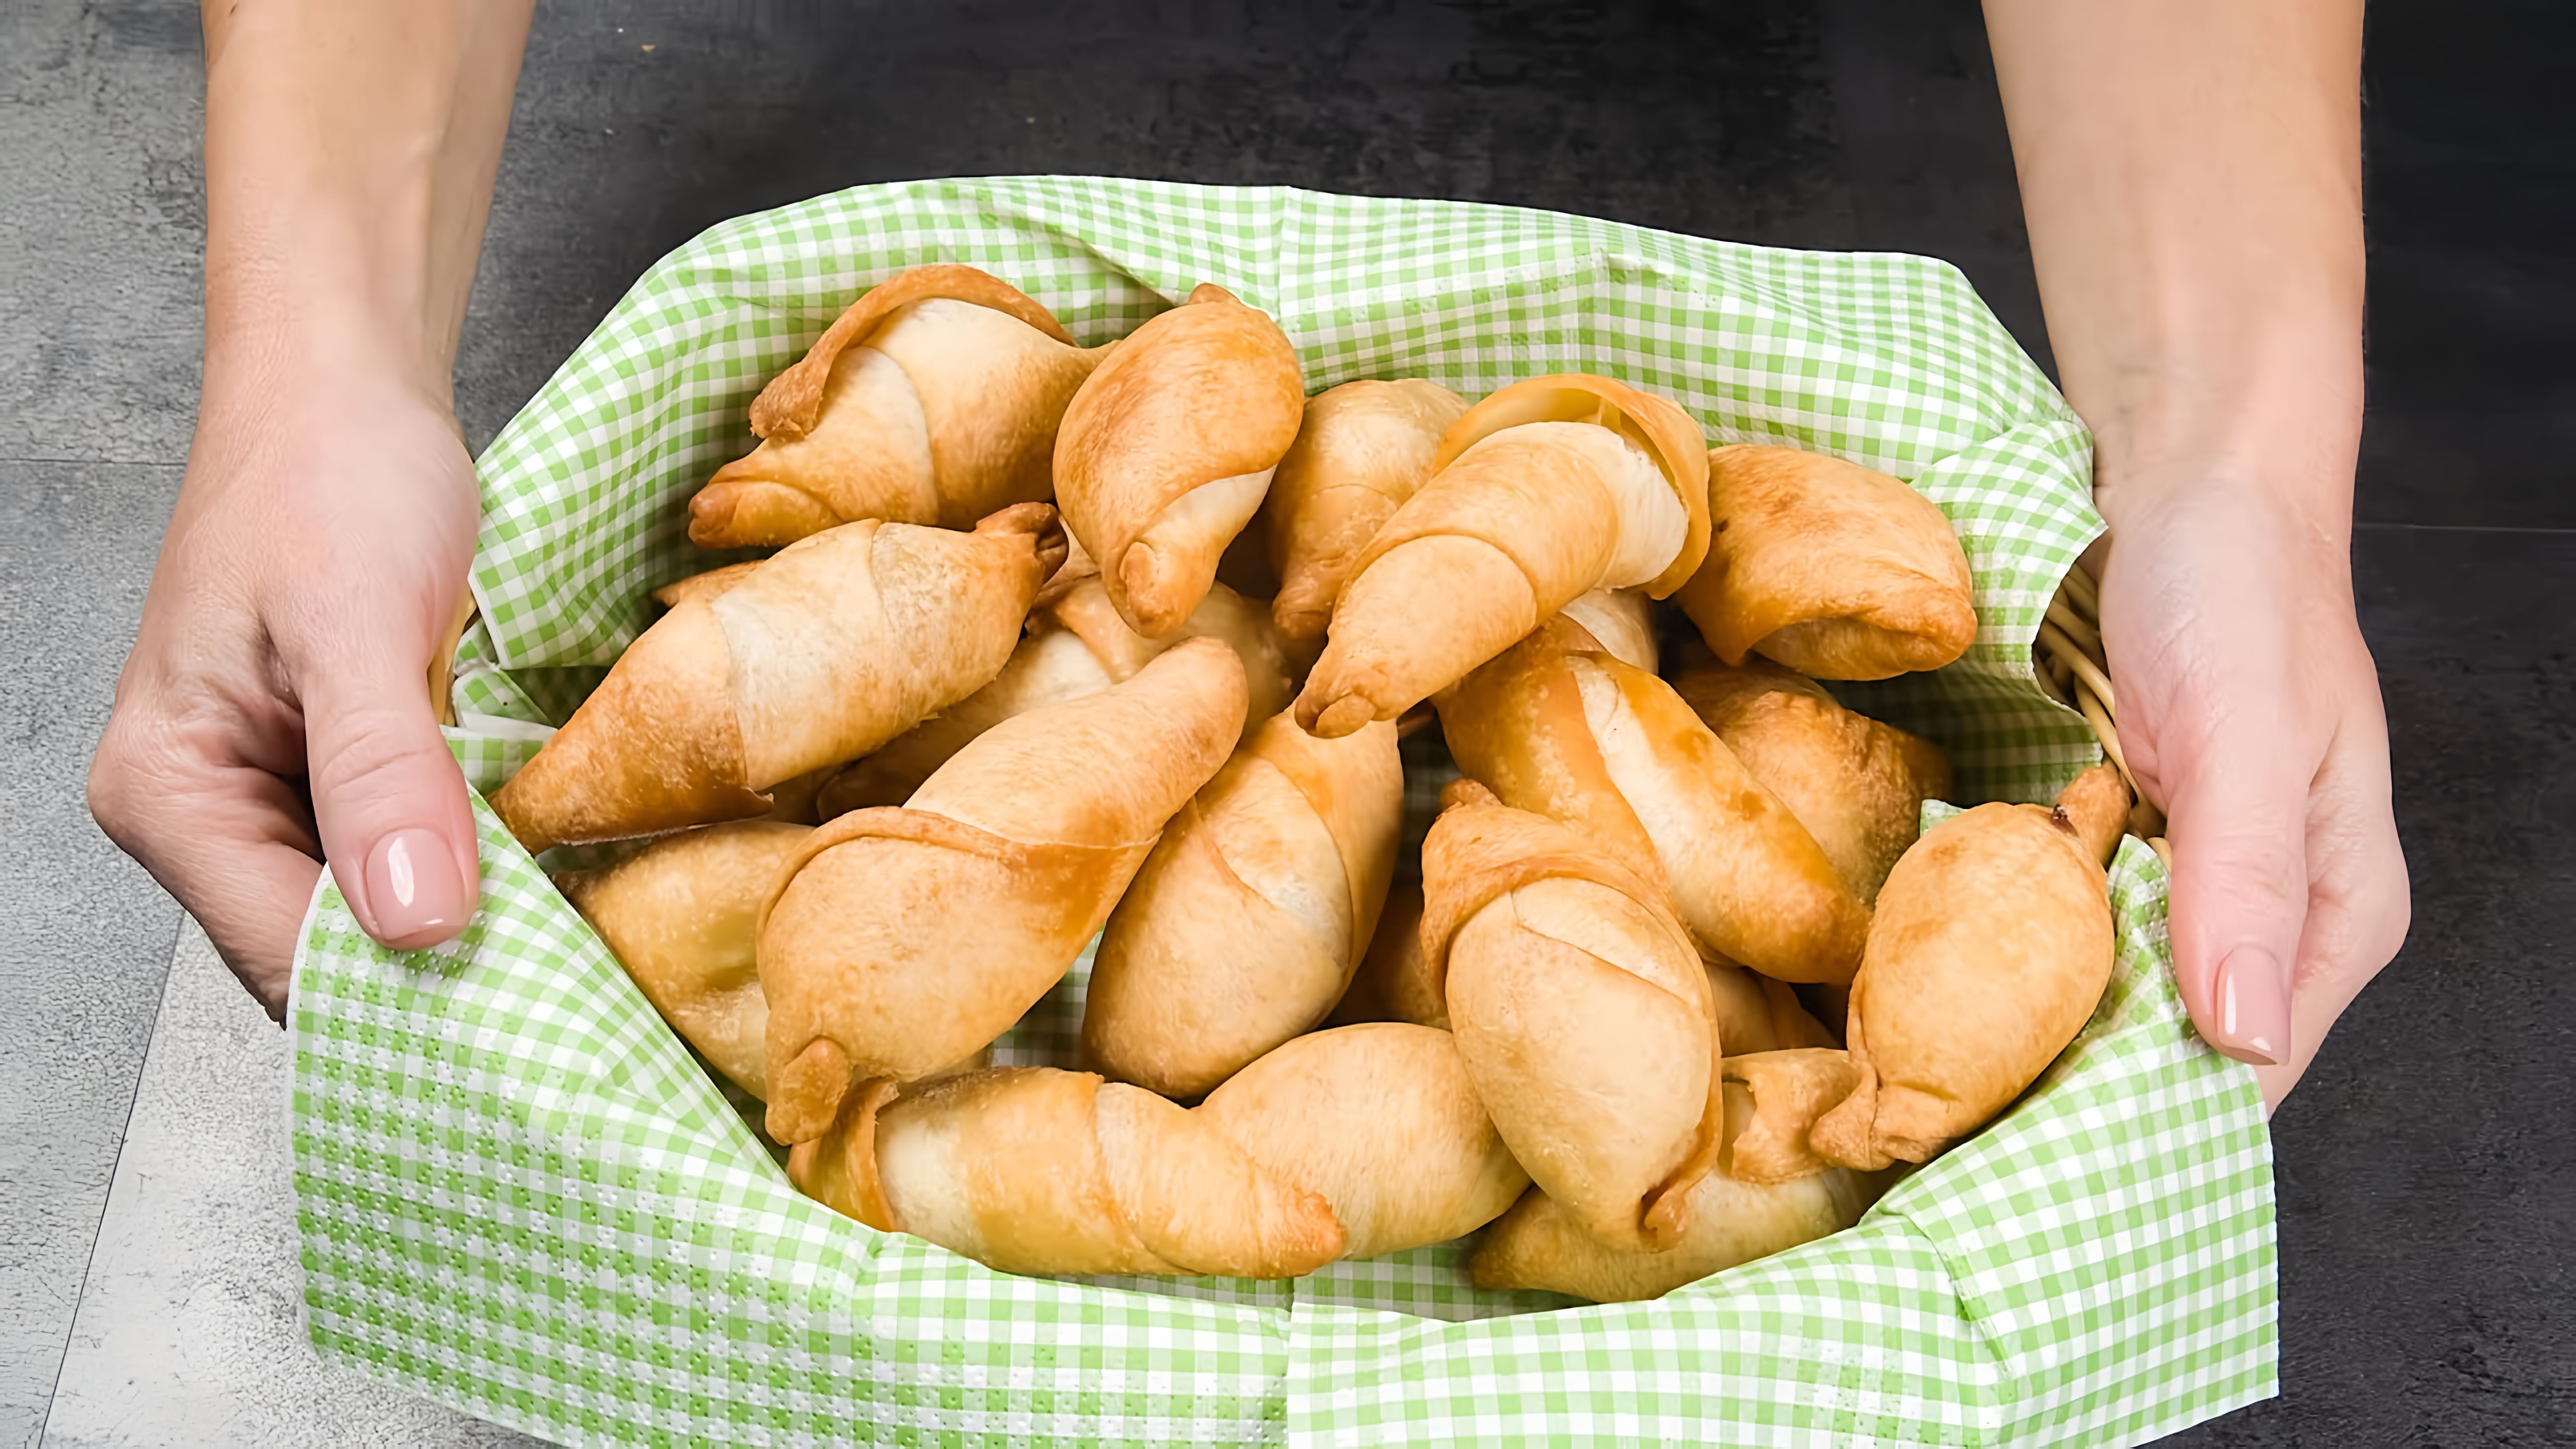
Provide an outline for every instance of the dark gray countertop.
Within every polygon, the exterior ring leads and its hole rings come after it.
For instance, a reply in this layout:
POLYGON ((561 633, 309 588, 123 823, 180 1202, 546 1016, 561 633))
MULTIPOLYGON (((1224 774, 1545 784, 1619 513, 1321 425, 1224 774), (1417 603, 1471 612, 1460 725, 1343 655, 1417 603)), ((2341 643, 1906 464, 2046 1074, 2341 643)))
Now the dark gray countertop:
MULTIPOLYGON (((645 265, 711 222, 853 183, 948 174, 1072 171, 1494 200, 1768 244, 1923 251, 1958 261, 2027 346, 2047 355, 1977 8, 1960 0, 1807 0, 1607 6, 1519 0, 818 6, 557 0, 539 11, 460 364, 460 412, 477 445, 503 423, 645 265)), ((2283 1397, 2179 1437, 2195 1445, 2576 1443, 2576 1128, 2576 996, 2567 983, 2576 858, 2576 362, 2576 116, 2559 75, 2576 29, 2559 5, 2389 2, 2374 8, 2369 66, 2372 356, 2355 562, 2363 616, 2389 696, 2399 816, 2417 886, 2414 936, 2275 1123, 2281 1209, 2283 1397)), ((88 825, 79 782, 139 605, 192 422, 202 221, 196 8, 167 0, 25 0, 0 12, 0 625, 17 643, 0 669, 0 749, 13 790, 0 877, 0 1273, 0 1445, 37 1442, 60 1377, 57 1443, 258 1442, 501 1443, 281 1358, 294 1329, 279 1205, 233 1175, 189 1173, 188 1151, 254 1152, 276 1092, 277 1051, 240 1015, 174 907, 88 825), (177 1302, 230 1304, 268 1356, 213 1353, 141 1331, 177 1302)))

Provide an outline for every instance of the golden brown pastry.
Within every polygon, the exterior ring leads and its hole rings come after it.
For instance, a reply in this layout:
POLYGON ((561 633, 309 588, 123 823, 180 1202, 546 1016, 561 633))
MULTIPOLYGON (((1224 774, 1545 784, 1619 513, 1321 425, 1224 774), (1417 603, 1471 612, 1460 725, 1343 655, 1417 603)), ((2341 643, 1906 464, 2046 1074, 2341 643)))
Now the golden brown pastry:
POLYGON ((1129 629, 1110 604, 1096 572, 1068 581, 1060 575, 1044 592, 1026 624, 1026 634, 998 675, 984 688, 839 771, 823 788, 816 807, 821 820, 869 806, 902 804, 945 761, 991 726, 1035 708, 1104 691, 1140 670, 1147 661, 1188 637, 1214 637, 1234 648, 1245 667, 1250 705, 1240 733, 1247 740, 1262 721, 1284 708, 1295 687, 1297 664, 1261 603, 1214 584, 1185 624, 1158 640, 1148 640, 1129 629))
POLYGON ((1431 976, 1422 945, 1423 898, 1419 884, 1396 883, 1390 889, 1375 932, 1347 991, 1327 1019, 1329 1025, 1340 1026, 1372 1022, 1403 1022, 1446 1030, 1450 1027, 1444 993, 1431 976))
POLYGON ((1829 456, 1788 447, 1733 444, 1707 456, 1713 538, 1705 562, 1677 598, 1714 652, 1728 664, 1742 664, 1753 651, 1817 678, 1867 680, 1941 667, 1957 659, 1974 640, 1977 627, 1969 565, 1946 514, 1900 479, 1829 456))
POLYGON ((689 597, 703 597, 711 600, 746 579, 765 560, 749 560, 700 572, 653 590, 650 597, 667 608, 675 608, 689 597))
POLYGON ((1837 1166, 1786 1181, 1755 1183, 1735 1175, 1734 1164, 1756 1114, 1750 1092, 1739 1082, 1724 1087, 1727 1150, 1690 1191, 1688 1226, 1666 1252, 1617 1251, 1585 1233, 1563 1206, 1543 1192, 1532 1191, 1488 1230, 1469 1262, 1470 1276, 1477 1287, 1496 1290, 1542 1289, 1603 1302, 1651 1299, 1726 1269, 1818 1239, 1856 1223, 1885 1184, 1837 1166))
POLYGON ((1708 547, 1706 459, 1696 423, 1671 403, 1604 378, 1571 374, 1530 379, 1495 393, 1460 418, 1444 438, 1433 476, 1387 520, 1354 561, 1333 613, 1327 644, 1296 705, 1298 722, 1326 737, 1351 732, 1371 719, 1392 719, 1454 682, 1590 590, 1640 588, 1650 597, 1665 597, 1694 572, 1708 547))
POLYGON ((1069 528, 1098 562, 1113 605, 1138 633, 1154 639, 1182 625, 1205 595, 1228 545, 1259 510, 1275 468, 1297 433, 1305 397, 1296 351, 1270 317, 1214 285, 1201 285, 1187 303, 1146 321, 1085 381, 1065 413, 1055 450, 1055 488, 1069 528))
POLYGON ((1028 1274, 1215 1275, 1283 1279, 1311 1271, 1341 1254, 1346 1237, 1325 1200, 1257 1164, 1217 1126, 1153 1094, 1086 1073, 1025 1066, 990 1070, 902 1087, 878 1081, 850 1095, 826 1134, 792 1149, 788 1175, 806 1195, 880 1230, 907 1232, 1000 1270, 1028 1274))
POLYGON ((1650 602, 1641 590, 1592 590, 1569 602, 1557 617, 1582 628, 1599 650, 1650 674, 1658 671, 1659 651, 1650 611, 1650 602))
POLYGON ((1293 639, 1321 637, 1350 566, 1381 526, 1428 478, 1444 432, 1468 410, 1465 401, 1444 387, 1420 378, 1394 381, 1355 381, 1332 388, 1306 401, 1301 428, 1274 476, 1262 513, 1279 582, 1272 609, 1281 631, 1293 639))
POLYGON ((1755 659, 1737 668, 1707 658, 1682 669, 1672 681, 1675 690, 1731 750, 1749 773, 1788 806, 1862 902, 1873 905, 1888 871, 1918 836, 1922 802, 1947 796, 1952 779, 1945 752, 1929 741, 1844 708, 1814 681, 1767 660, 1755 659))
POLYGON ((751 454, 721 468, 691 501, 690 539, 704 548, 782 545, 841 524, 868 518, 962 529, 1008 504, 1048 500, 1057 425, 1073 395, 1108 350, 1078 348, 1047 309, 1002 281, 966 265, 933 265, 901 272, 858 297, 800 360, 771 381, 752 406, 752 429, 763 441, 751 454))
POLYGON ((1518 1161, 1585 1231, 1605 1244, 1636 1251, 1670 1246, 1688 1226, 1687 1194, 1715 1159, 1718 1129, 1717 1050, 1708 985, 1700 961, 1658 890, 1564 824, 1502 805, 1472 780, 1460 780, 1423 845, 1425 954, 1444 991, 1453 1031, 1478 1096, 1518 1161))
POLYGON ((1062 557, 1061 532, 1048 505, 1022 503, 990 516, 969 533, 868 521, 833 529, 784 550, 726 588, 682 601, 627 648, 595 692, 490 802, 526 848, 636 836, 766 813, 769 788, 811 770, 862 755, 988 683, 1008 659, 1033 596, 1062 557))
POLYGON ((1900 859, 1881 893, 1862 969, 1853 983, 1846 1036, 1857 1085, 1815 1128, 1811 1144, 1826 1159, 1869 1170, 1895 1159, 1921 1163, 1984 1124, 2022 1093, 2079 1032, 2098 1004, 2113 966, 2114 934, 2103 864, 2118 841, 2130 800, 2114 769, 2101 764, 2084 772, 2061 795, 2056 807, 1987 803, 1928 830, 1900 859))
POLYGON ((1814 1176, 1834 1165, 1814 1153, 1809 1139, 1818 1117, 1851 1093, 1859 1074, 1848 1053, 1827 1047, 1809 1047, 1727 1055, 1720 1070, 1724 1081, 1748 1094, 1751 1107, 1742 1120, 1731 1125, 1727 1172, 1741 1183, 1768 1184, 1814 1176))
POLYGON ((1847 981, 1859 963, 1868 915, 1804 827, 1735 757, 1660 678, 1584 646, 1583 632, 1561 619, 1551 621, 1437 698, 1445 739, 1460 768, 1516 808, 1533 810, 1583 829, 1632 873, 1668 884, 1672 903, 1702 949, 1784 981, 1847 981))
POLYGON ((755 963, 756 917, 773 881, 810 833, 806 827, 765 821, 738 821, 689 830, 654 842, 602 868, 557 874, 554 881, 673 1029, 719 1071, 755 1098, 766 1096, 765 1032, 768 1014, 755 963))
POLYGON ((1727 1057, 1800 1048, 1831 1048, 1840 1045, 1828 1027, 1807 1009, 1787 983, 1759 975, 1739 965, 1704 959, 1721 1050, 1727 1057))
POLYGON ((857 810, 815 830, 783 876, 760 925, 760 974, 769 1003, 770 1135, 791 1144, 822 1134, 850 1088, 865 1077, 913 1080, 996 1039, 1062 976, 1104 921, 1170 817, 1224 763, 1245 706, 1243 672, 1234 651, 1210 638, 1180 643, 1111 691, 1034 710, 992 728, 941 766, 904 807, 857 810))
POLYGON ((1193 1112, 1222 1131, 1264 1168, 1327 1201, 1346 1234, 1343 1257, 1368 1258, 1461 1237, 1498 1217, 1531 1182, 1507 1149, 1479 1102, 1450 1033, 1404 1023, 1376 1023, 1318 1032, 1288 1041, 1234 1075, 1193 1112))
POLYGON ((1403 780, 1394 724, 1379 724, 1338 740, 1316 740, 1282 713, 1271 718, 1173 819, 1106 924, 1089 980, 1081 1037, 1086 1066, 1175 1099, 1197 1098, 1282 1043, 1317 1024, 1342 994, 1373 931, 1391 879, 1402 814, 1403 780))

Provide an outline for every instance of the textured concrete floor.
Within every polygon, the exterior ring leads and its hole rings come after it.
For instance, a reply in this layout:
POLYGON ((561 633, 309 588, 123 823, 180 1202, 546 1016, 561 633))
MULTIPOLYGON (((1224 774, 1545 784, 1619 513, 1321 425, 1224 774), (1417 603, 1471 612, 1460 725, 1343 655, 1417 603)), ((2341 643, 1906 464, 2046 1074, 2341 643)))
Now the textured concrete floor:
MULTIPOLYGON (((1724 6, 1350 0, 848 7, 558 0, 540 11, 460 365, 460 413, 477 444, 503 423, 643 266, 712 221, 853 183, 945 173, 1101 172, 1504 201, 1774 244, 1919 250, 1958 260, 2026 344, 2046 355, 1975 5, 1957 0, 1761 0, 1724 6)), ((2284 1396, 2182 1437, 2187 1444, 2534 1444, 2576 1442, 2576 1328, 2567 1308, 2576 1242, 2576 1134, 2563 1121, 2576 1061, 2576 1006, 2566 982, 2576 821, 2576 489, 2569 486, 2576 324, 2576 123, 2551 75, 2572 26, 2558 6, 2382 0, 2371 21, 2372 378, 2356 566, 2392 712, 2400 818, 2419 885, 2416 935, 2276 1123, 2282 1211, 2284 1396)), ((11 784, 0 898, 0 1444, 505 1444, 510 1437, 320 1367, 300 1342, 279 1128, 283 1049, 163 896, 88 825, 79 780, 135 618, 191 426, 202 232, 195 7, 166 0, 21 0, 0 10, 0 627, 17 643, 0 666, 0 767, 11 784)))

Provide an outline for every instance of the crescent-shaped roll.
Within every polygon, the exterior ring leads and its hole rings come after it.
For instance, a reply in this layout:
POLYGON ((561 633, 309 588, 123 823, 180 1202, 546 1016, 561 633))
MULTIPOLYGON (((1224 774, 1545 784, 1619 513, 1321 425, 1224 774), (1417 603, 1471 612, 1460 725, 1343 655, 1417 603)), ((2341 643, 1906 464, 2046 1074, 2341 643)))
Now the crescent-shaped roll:
POLYGON ((1279 584, 1272 611, 1281 630, 1293 639, 1322 637, 1345 578, 1378 529, 1429 477, 1444 434, 1468 409, 1465 401, 1442 386, 1422 379, 1347 382, 1307 400, 1298 436, 1278 465, 1262 510, 1279 584))
POLYGON ((1569 602, 1557 617, 1580 627, 1593 640, 1592 646, 1632 666, 1653 674, 1658 670, 1659 652, 1648 600, 1641 590, 1592 590, 1569 602))
POLYGON ((1767 660, 1755 659, 1737 668, 1708 659, 1683 669, 1672 681, 1674 689, 1740 760, 1748 772, 1787 805, 1861 901, 1873 905, 1890 868, 1920 834, 1921 805, 1947 795, 1952 779, 1947 756, 1936 744, 1843 707, 1816 682, 1767 660))
POLYGON ((1714 449, 1707 460, 1713 538, 1704 564, 1678 594, 1678 601, 1720 659, 1737 665, 1756 652, 1816 678, 1868 680, 1942 667, 1958 658, 1974 640, 1977 628, 1970 568, 1952 526, 1938 505, 1892 476, 1819 453, 1779 446, 1735 445, 1714 449))
POLYGON ((1454 1040, 1448 1032, 1404 1023, 1375 1023, 1322 1031, 1288 1041, 1227 1080, 1193 1114, 1220 1129, 1262 1167, 1326 1200, 1346 1233, 1345 1258, 1368 1258, 1461 1237, 1493 1220, 1523 1194, 1530 1181, 1496 1131, 1473 1088, 1454 1040))
POLYGON ((1137 632, 1153 639, 1181 626, 1205 595, 1228 545, 1258 512, 1276 467, 1298 432, 1305 397, 1296 351, 1272 319, 1216 285, 1201 285, 1185 304, 1150 319, 1117 347, 1076 393, 1064 416, 1053 459, 1057 497, 1069 528, 1099 563, 1113 605, 1137 632))
POLYGON ((1247 740, 1262 721, 1284 709, 1294 689, 1298 664, 1259 601, 1244 598, 1222 584, 1213 586, 1184 625, 1159 639, 1149 640, 1129 629, 1109 603, 1104 584, 1095 573, 1067 581, 1060 575, 1043 593, 1026 623, 1026 634, 992 683, 843 769, 824 785, 817 803, 818 818, 829 819, 853 809, 902 803, 958 750, 993 726, 1035 708, 1098 693, 1134 675, 1149 660, 1189 637, 1215 637, 1233 648, 1244 665, 1250 705, 1240 735, 1247 740))
POLYGON ((1462 779, 1445 792, 1451 805, 1435 822, 1423 847, 1425 954, 1443 986, 1453 1031, 1480 1101, 1530 1177, 1602 1243, 1636 1251, 1669 1246, 1688 1224, 1687 1194, 1715 1159, 1718 1129, 1717 1052, 1708 985, 1700 960, 1657 889, 1565 824, 1499 804, 1479 785, 1462 779))
POLYGON ((1868 915, 1797 818, 1752 776, 1667 684, 1650 673, 1586 647, 1584 634, 1559 618, 1540 629, 1436 699, 1445 738, 1461 769, 1513 805, 1580 827, 1634 874, 1667 883, 1671 901, 1700 948, 1784 981, 1847 981, 1858 967, 1868 915))
POLYGON ((1734 964, 1704 959, 1721 1049, 1727 1057, 1803 1048, 1833 1048, 1839 1045, 1828 1027, 1806 1008, 1789 985, 1734 964))
POLYGON ((766 1097, 766 1004, 755 962, 756 918, 774 878, 794 856, 810 830, 798 825, 746 819, 668 835, 605 867, 558 874, 554 883, 595 931, 667 1023, 721 1073, 756 1098, 766 1097))
POLYGON ((993 1041, 1059 980, 1104 921, 1174 812, 1221 767, 1239 729, 1246 691, 1237 655, 1212 638, 1178 644, 1110 691, 1038 709, 998 725, 952 756, 903 807, 852 811, 815 830, 775 885, 759 929, 760 974, 769 1003, 770 1135, 790 1145, 821 1134, 854 1083, 866 1078, 916 1079, 993 1041))
POLYGON ((1148 1092, 1082 1072, 1023 1066, 987 1070, 904 1087, 879 1081, 851 1094, 826 1134, 791 1149, 789 1177, 807 1195, 878 1230, 910 1233, 1002 1271, 1026 1274, 1214 1275, 1281 1279, 1307 1273, 1341 1255, 1346 1237, 1326 1200, 1258 1164, 1217 1126, 1148 1092))
POLYGON ((766 813, 773 804, 763 792, 795 776, 865 754, 988 683, 1009 658, 1034 595, 1063 556, 1062 534, 1048 505, 1021 503, 984 519, 971 533, 867 521, 836 528, 793 545, 723 588, 684 599, 640 636, 563 727, 491 798, 494 808, 531 853, 556 845, 635 836, 766 813))
POLYGON ((1994 803, 1968 810, 1926 831, 1898 862, 1881 893, 1862 967, 1852 987, 1845 1041, 1856 1073, 1854 1088, 1814 1127, 1812 1148, 1828 1160, 1863 1169, 1926 1160, 1983 1125, 2021 1094, 2075 1037, 2098 1005, 2112 969, 2115 944, 2104 863, 2119 839, 2130 800, 2114 769, 2097 764, 2066 787, 2055 808, 1994 803))
POLYGON ((1719 1272, 1837 1232, 1858 1222, 1885 1183, 1837 1166, 1783 1181, 1755 1182, 1736 1175, 1736 1161, 1761 1117, 1745 1084, 1724 1083, 1727 1150, 1690 1192, 1688 1226, 1666 1252, 1633 1252, 1607 1247, 1585 1232, 1564 1206, 1541 1191, 1529 1193, 1485 1233, 1468 1265, 1475 1287, 1498 1290, 1543 1289, 1601 1302, 1648 1300, 1719 1272))
POLYGON ((901 272, 858 297, 800 360, 773 379, 752 406, 752 430, 763 440, 753 452, 719 470, 691 501, 690 538, 705 548, 782 545, 841 524, 868 518, 962 529, 1008 504, 1048 500, 1057 426, 1075 392, 1110 349, 1081 349, 1043 306, 997 278, 963 265, 933 265, 901 272))
POLYGON ((1445 436, 1434 475, 1386 521, 1355 561, 1336 604, 1326 645, 1296 704, 1298 722, 1323 736, 1349 733, 1371 719, 1394 719, 1498 654, 1588 590, 1637 588, 1660 599, 1693 573, 1708 548, 1706 461, 1696 424, 1675 405, 1604 378, 1570 374, 1531 379, 1496 392, 1460 418, 1445 436))
POLYGON ((1372 934, 1390 883, 1399 839, 1404 786, 1394 724, 1382 723, 1338 740, 1318 740, 1277 714, 1175 815, 1106 924, 1090 975, 1080 1038, 1088 1067, 1175 1099, 1198 1098, 1256 1059, 1320 1022, 1343 993, 1372 934))
POLYGON ((1419 884, 1399 883, 1391 887, 1376 930, 1346 993, 1327 1018, 1328 1026, 1342 1026, 1374 1022, 1402 1022, 1445 1030, 1450 1027, 1444 991, 1431 975, 1420 936, 1424 902, 1419 884))

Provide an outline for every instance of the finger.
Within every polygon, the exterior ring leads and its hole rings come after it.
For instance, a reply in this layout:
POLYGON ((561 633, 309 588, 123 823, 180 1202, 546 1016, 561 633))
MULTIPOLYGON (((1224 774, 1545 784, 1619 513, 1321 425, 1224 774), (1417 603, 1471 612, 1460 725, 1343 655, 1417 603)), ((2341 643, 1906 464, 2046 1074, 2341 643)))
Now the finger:
POLYGON ((454 938, 470 919, 480 888, 475 836, 462 775, 432 716, 424 661, 403 658, 381 636, 298 663, 296 685, 303 707, 313 806, 321 845, 354 915, 373 938, 395 949, 418 949, 454 938))
POLYGON ((2400 950, 2411 921, 2411 892, 2408 871, 2393 817, 2385 726, 2376 709, 2347 720, 2329 751, 2313 794, 2306 845, 2310 877, 2309 908, 2294 979, 2292 1023, 2294 1043, 2290 1059, 2275 1067, 2257 1069, 2268 1107, 2277 1107, 2315 1059, 2328 1031, 2360 992, 2400 950))
POLYGON ((137 860, 202 925, 223 960, 274 1021, 283 1019, 299 932, 320 872, 319 849, 293 787, 270 772, 238 761, 213 758, 183 739, 179 728, 130 721, 114 716, 93 762, 88 791, 93 815, 108 836, 137 860))
POLYGON ((2169 740, 2162 759, 2173 863, 2170 926, 2178 985, 2202 1037, 2224 1055, 2259 1066, 2286 1063, 2295 1049, 2290 980, 2307 912, 2306 815, 2313 772, 2285 747, 2293 732, 2277 688, 2238 692, 2186 742, 2169 740))

